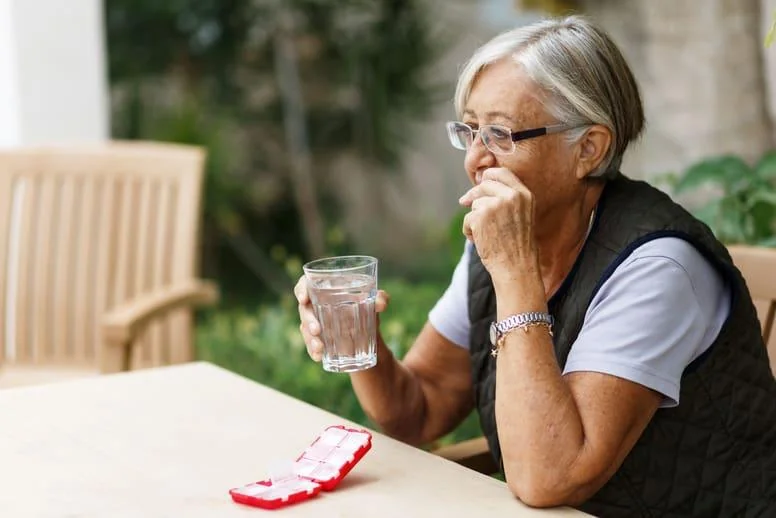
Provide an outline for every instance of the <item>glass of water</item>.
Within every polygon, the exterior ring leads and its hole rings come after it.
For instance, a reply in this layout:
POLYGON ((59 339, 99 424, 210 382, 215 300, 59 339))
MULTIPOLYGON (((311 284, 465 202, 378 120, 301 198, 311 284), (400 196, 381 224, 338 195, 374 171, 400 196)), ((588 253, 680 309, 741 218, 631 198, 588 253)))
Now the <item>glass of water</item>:
POLYGON ((325 370, 331 372, 353 372, 367 369, 376 365, 376 320, 375 303, 377 291, 377 259, 369 256, 341 256, 319 259, 305 264, 303 268, 314 311, 321 326, 321 336, 323 344, 323 353, 322 364, 325 370))

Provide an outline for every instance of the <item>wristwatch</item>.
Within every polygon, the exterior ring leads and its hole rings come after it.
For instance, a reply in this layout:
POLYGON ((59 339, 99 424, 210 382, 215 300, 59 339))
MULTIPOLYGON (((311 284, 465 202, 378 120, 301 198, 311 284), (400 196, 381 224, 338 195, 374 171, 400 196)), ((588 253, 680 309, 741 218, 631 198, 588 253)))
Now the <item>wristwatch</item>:
POLYGON ((500 346, 502 341, 507 333, 515 329, 523 328, 527 330, 528 327, 539 325, 547 326, 551 336, 554 320, 551 314, 543 312, 527 312, 513 315, 500 321, 495 321, 491 323, 490 330, 490 338, 491 344, 495 347, 500 346))

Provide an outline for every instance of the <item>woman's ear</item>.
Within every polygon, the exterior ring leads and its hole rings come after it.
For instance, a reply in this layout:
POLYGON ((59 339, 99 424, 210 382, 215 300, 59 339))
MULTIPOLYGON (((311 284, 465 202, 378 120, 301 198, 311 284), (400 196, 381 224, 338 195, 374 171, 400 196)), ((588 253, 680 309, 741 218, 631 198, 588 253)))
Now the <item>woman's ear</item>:
POLYGON ((602 125, 592 125, 586 132, 578 143, 579 149, 579 157, 576 174, 578 179, 583 179, 596 170, 603 160, 612 144, 612 133, 608 128, 602 125))

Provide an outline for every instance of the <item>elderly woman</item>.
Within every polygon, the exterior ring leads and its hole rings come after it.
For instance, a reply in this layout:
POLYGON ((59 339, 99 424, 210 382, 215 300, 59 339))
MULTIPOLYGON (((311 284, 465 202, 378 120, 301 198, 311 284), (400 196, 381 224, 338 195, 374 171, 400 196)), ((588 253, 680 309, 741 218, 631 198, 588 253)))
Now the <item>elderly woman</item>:
MULTIPOLYGON (((420 446, 452 430, 474 408, 511 491, 531 506, 573 505, 600 516, 776 515, 776 389, 749 292, 725 249, 707 228, 654 187, 624 177, 618 170, 627 146, 637 138, 645 122, 637 85, 623 57, 607 35, 583 18, 546 21, 504 33, 478 49, 461 73, 454 101, 460 121, 447 124, 451 144, 465 152, 464 166, 473 187, 459 199, 469 209, 462 228, 468 242, 449 286, 429 315, 429 320, 406 357, 399 362, 380 339, 376 367, 350 376, 364 411, 389 435, 420 446)), ((321 358, 320 324, 315 320, 303 280, 296 286, 303 332, 311 357, 321 358)), ((385 308, 388 295, 379 293, 378 307, 385 308)))

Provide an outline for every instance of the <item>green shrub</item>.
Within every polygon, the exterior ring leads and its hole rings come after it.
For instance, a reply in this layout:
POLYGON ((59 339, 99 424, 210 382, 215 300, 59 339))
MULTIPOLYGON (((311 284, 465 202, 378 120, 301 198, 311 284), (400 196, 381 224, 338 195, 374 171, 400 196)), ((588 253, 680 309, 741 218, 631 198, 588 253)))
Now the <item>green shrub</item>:
POLYGON ((712 191, 710 195, 703 196, 703 203, 688 202, 689 209, 710 227, 720 241, 726 244, 733 244, 737 243, 764 246, 776 246, 776 150, 765 154, 755 165, 751 166, 739 157, 728 155, 705 159, 693 165, 679 175, 665 175, 670 187, 678 197, 690 193, 701 194, 706 189, 712 191))
POLYGON ((263 305, 255 311, 218 311, 205 316, 197 330, 197 340, 198 354, 201 359, 220 365, 232 371, 297 398, 357 422, 366 423, 365 417, 352 393, 348 376, 325 373, 320 366, 308 357, 299 329, 299 320, 294 300, 290 296, 277 304, 263 305))

